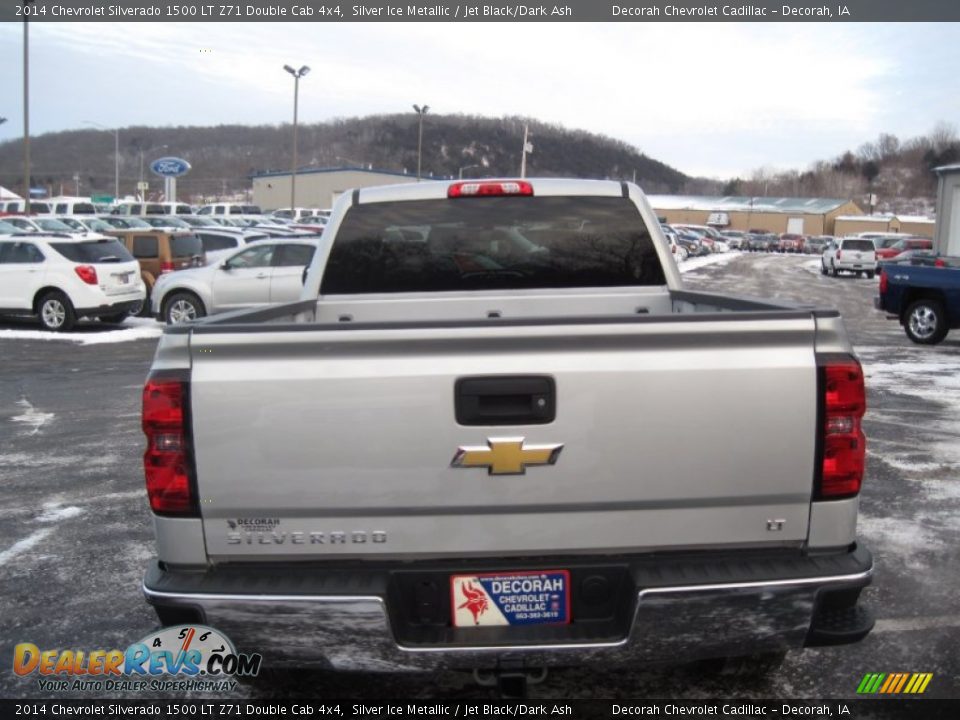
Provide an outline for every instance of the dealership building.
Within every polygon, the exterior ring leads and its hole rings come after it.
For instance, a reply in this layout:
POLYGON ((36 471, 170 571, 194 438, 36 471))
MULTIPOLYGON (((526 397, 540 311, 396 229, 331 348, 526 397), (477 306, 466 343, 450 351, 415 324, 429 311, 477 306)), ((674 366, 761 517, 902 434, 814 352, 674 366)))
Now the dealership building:
POLYGON ((840 236, 865 232, 876 232, 907 233, 913 235, 932 238, 935 230, 935 220, 924 216, 883 214, 881 215, 862 215, 840 216, 835 219, 835 234, 840 236))
MULTIPOLYGON (((418 182, 415 174, 360 167, 335 167, 331 168, 310 168, 298 170, 296 176, 296 206, 321 209, 331 208, 336 199, 345 192, 353 189, 383 185, 418 182)), ((267 211, 290 206, 292 172, 281 172, 264 172, 252 176, 253 192, 252 203, 267 211)), ((423 175, 424 180, 446 179, 423 175)))
POLYGON ((659 217, 669 223, 711 225, 719 229, 748 230, 754 229, 777 233, 789 232, 807 235, 834 235, 837 217, 844 216, 863 215, 862 210, 851 200, 823 198, 763 197, 730 196, 726 197, 701 196, 651 195, 647 198, 659 217))

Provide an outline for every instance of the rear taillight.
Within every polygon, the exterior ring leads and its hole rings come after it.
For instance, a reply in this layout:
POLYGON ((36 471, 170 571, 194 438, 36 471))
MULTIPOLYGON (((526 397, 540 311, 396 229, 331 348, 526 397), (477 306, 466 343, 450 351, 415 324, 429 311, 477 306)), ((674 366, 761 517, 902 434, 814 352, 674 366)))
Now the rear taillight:
POLYGON ((839 260, 841 259, 842 251, 843 250, 838 250, 837 253, 837 260, 839 260))
POLYGON ((197 515, 192 479, 192 465, 188 434, 186 430, 188 390, 187 383, 178 379, 168 379, 161 377, 150 377, 143 390, 142 422, 143 430, 147 438, 147 449, 144 455, 144 466, 146 485, 151 508, 156 513, 166 515, 197 515))
POLYGON ((819 382, 822 408, 821 413, 819 475, 815 494, 818 499, 840 499, 854 496, 859 493, 864 473, 866 440, 861 425, 866 406, 864 379, 861 365, 854 357, 847 355, 818 355, 819 382))
POLYGON ((934 267, 942 268, 947 266, 946 265, 945 261, 941 258, 937 258, 934 262, 934 267))
POLYGON ((162 274, 175 271, 175 264, 170 261, 163 261, 160 265, 160 273, 162 274))
POLYGON ((886 272, 881 269, 879 277, 879 293, 882 295, 886 293, 888 288, 888 278, 886 272))
POLYGON ((92 265, 79 265, 74 267, 75 272, 81 280, 87 284, 96 285, 98 281, 96 270, 92 265))
POLYGON ((521 181, 504 181, 482 182, 470 181, 472 182, 459 182, 451 184, 448 188, 448 198, 487 196, 533 196, 533 187, 529 182, 521 181))

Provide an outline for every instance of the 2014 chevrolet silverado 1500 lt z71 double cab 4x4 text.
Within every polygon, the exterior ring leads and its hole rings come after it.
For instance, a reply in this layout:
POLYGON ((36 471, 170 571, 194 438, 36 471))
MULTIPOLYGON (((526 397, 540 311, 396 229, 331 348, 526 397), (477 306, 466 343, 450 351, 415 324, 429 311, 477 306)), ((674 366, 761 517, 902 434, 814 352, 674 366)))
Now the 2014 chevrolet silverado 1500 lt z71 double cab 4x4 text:
POLYGON ((458 667, 497 671, 586 662, 622 663, 783 653, 788 648, 853 642, 868 634, 873 622, 857 598, 872 576, 872 559, 854 535, 865 454, 863 376, 837 312, 685 291, 655 216, 638 187, 629 183, 551 179, 411 184, 353 191, 338 202, 297 304, 227 314, 165 329, 144 391, 145 469, 159 552, 144 578, 144 592, 164 623, 204 622, 271 664, 380 671, 458 667))

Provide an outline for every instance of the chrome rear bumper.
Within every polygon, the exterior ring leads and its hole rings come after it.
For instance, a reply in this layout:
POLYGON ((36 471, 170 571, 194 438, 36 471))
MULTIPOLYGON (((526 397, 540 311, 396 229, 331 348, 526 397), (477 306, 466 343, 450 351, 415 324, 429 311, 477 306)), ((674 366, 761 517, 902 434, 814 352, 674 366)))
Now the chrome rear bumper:
POLYGON ((843 627, 827 641, 815 640, 817 614, 828 605, 835 631, 838 601, 855 611, 858 592, 871 581, 872 563, 868 552, 860 551, 866 558, 858 571, 842 574, 720 583, 713 582, 640 588, 636 593, 627 632, 622 637, 593 640, 572 628, 568 639, 541 644, 528 639, 521 644, 510 643, 508 627, 505 643, 478 643, 469 636, 473 629, 458 629, 449 643, 412 643, 398 640, 396 613, 391 613, 387 594, 234 593, 170 591, 158 588, 157 569, 148 574, 143 587, 147 599, 167 621, 203 622, 228 635, 242 652, 261 652, 266 666, 291 666, 372 672, 428 671, 443 668, 491 668, 507 664, 540 667, 601 662, 608 665, 631 665, 782 651, 810 644, 835 644, 855 641, 869 632, 873 620, 863 621, 844 636, 843 627))

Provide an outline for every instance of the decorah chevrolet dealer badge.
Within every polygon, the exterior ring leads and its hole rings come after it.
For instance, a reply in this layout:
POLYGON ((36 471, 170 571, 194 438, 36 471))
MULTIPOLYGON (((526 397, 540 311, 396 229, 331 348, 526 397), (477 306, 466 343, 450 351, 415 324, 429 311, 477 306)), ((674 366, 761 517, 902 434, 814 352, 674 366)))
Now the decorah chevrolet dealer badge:
POLYGON ((550 570, 458 575, 451 576, 451 607, 454 625, 458 627, 468 627, 498 625, 565 624, 570 622, 569 570, 550 570))

